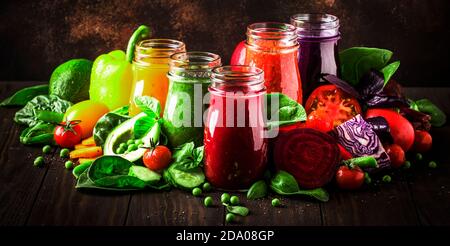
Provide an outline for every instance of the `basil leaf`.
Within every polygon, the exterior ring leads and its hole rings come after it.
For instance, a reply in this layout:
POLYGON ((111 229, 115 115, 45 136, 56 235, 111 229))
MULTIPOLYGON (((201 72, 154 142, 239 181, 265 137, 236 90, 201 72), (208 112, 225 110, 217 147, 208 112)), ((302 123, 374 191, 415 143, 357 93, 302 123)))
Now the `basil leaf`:
POLYGON ((14 119, 17 123, 26 125, 31 126, 35 125, 40 121, 37 117, 37 115, 40 111, 45 110, 54 112, 64 114, 66 111, 72 104, 71 102, 61 99, 57 96, 52 95, 48 96, 44 95, 39 95, 34 98, 26 104, 24 108, 16 112, 14 119))
POLYGON ((393 53, 391 51, 384 49, 361 47, 353 47, 340 52, 340 56, 341 74, 343 80, 348 82, 353 85, 358 84, 362 76, 368 72, 372 69, 380 70, 387 65, 387 63, 391 58, 393 53))
POLYGON ((160 104, 158 100, 152 97, 146 96, 138 96, 134 98, 134 101, 136 105, 141 111, 146 113, 148 116, 155 117, 159 117, 161 113, 161 108, 160 104))
POLYGON ((391 63, 380 70, 383 73, 384 77, 384 84, 385 86, 396 71, 397 71, 400 65, 400 61, 396 61, 396 62, 391 63))
POLYGON ((296 122, 305 121, 307 116, 305 109, 298 103, 296 101, 281 93, 269 93, 271 94, 266 94, 265 99, 267 107, 266 108, 266 113, 268 121, 267 125, 269 128, 296 123, 296 122), (278 116, 274 120, 274 116, 278 116))
POLYGON ((180 162, 185 159, 192 159, 194 148, 195 147, 194 142, 189 142, 175 148, 173 151, 172 158, 174 161, 175 162, 180 162))
POLYGON ((137 139, 139 139, 145 136, 148 131, 153 127, 156 122, 157 124, 157 120, 155 117, 149 116, 145 116, 143 117, 138 119, 135 123, 133 129, 134 138, 137 139))
POLYGON ((48 84, 43 84, 45 85, 38 85, 24 88, 18 91, 11 96, 11 97, 7 98, 0 103, 0 106, 24 106, 31 100, 35 97, 39 95, 47 95, 49 90, 49 88, 48 84))
POLYGON ((419 111, 423 113, 428 114, 431 116, 430 124, 435 127, 439 127, 443 126, 446 122, 446 115, 442 110, 429 100, 427 99, 420 99, 415 102, 416 106, 418 107, 419 111))
POLYGON ((265 197, 267 194, 267 185, 265 181, 264 180, 260 180, 260 181, 255 182, 250 188, 247 193, 247 199, 252 200, 253 200, 265 197))
POLYGON ((322 188, 315 188, 317 189, 307 190, 300 190, 294 194, 297 194, 306 195, 314 198, 322 202, 328 202, 329 200, 329 195, 327 191, 322 188))
POLYGON ((249 213, 249 209, 246 207, 240 206, 236 206, 226 205, 225 203, 228 212, 242 216, 246 217, 249 213))
POLYGON ((26 145, 37 144, 43 145, 48 144, 54 145, 55 144, 54 139, 54 131, 55 127, 54 125, 42 122, 38 122, 36 125, 27 128, 22 131, 19 138, 21 143, 26 145))
POLYGON ((102 116, 97 122, 93 130, 93 134, 95 142, 97 146, 103 146, 109 134, 110 133, 111 133, 114 128, 124 122, 130 118, 128 115, 128 106, 124 106, 108 113, 102 116))

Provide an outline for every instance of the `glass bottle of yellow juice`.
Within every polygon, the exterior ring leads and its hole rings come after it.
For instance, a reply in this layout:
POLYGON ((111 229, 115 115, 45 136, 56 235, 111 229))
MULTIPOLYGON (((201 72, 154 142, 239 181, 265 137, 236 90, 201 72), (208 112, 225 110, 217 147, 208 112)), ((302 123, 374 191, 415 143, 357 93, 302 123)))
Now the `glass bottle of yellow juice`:
POLYGON ((169 59, 172 54, 179 52, 185 52, 185 44, 180 41, 168 39, 147 39, 139 42, 136 46, 135 51, 135 55, 132 66, 133 74, 133 78, 130 99, 130 104, 129 113, 132 117, 140 112, 139 108, 134 104, 134 97, 144 95, 153 97, 159 100, 163 112, 168 90, 168 80, 167 76, 169 69, 169 59))

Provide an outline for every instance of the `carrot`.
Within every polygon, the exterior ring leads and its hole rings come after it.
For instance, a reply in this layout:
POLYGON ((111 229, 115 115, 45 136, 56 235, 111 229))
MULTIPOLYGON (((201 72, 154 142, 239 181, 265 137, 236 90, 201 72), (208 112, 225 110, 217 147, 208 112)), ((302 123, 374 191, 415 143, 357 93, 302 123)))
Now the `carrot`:
POLYGON ((89 147, 81 149, 76 149, 70 152, 70 159, 85 158, 94 158, 102 155, 102 148, 98 146, 92 146, 94 147, 89 147))
POLYGON ((90 147, 91 147, 93 146, 89 146, 81 144, 78 144, 73 147, 77 150, 78 149, 82 149, 90 147))
POLYGON ((81 144, 83 145, 90 146, 96 146, 95 141, 93 136, 90 137, 85 139, 83 139, 81 144))
POLYGON ((82 164, 86 162, 94 161, 96 158, 79 158, 78 160, 79 164, 82 164))

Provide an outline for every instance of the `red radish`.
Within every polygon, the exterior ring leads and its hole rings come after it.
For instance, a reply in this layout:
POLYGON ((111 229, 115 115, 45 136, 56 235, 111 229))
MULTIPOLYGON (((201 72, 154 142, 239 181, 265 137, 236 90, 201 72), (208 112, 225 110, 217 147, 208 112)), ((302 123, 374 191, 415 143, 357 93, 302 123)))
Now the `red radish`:
POLYGON ((412 146, 414 142, 414 130, 412 125, 407 119, 402 116, 397 112, 389 109, 373 108, 375 109, 370 109, 366 111, 366 118, 371 118, 380 116, 386 119, 388 123, 390 130, 391 135, 393 139, 396 144, 400 145, 405 152, 409 150, 412 146))
POLYGON ((424 153, 430 150, 432 146, 432 138, 430 134, 426 131, 422 130, 416 130, 415 133, 415 138, 413 146, 413 150, 419 153, 424 153))
POLYGON ((399 145, 395 144, 392 144, 386 147, 386 153, 388 154, 389 158, 391 161, 391 166, 395 168, 399 168, 399 167, 403 166, 406 160, 405 157, 405 153, 401 147, 399 145))
POLYGON ((364 181, 364 172, 357 166, 352 169, 345 165, 340 167, 336 173, 336 181, 339 188, 347 190, 354 190, 358 189, 363 185, 364 181))
POLYGON ((275 141, 274 152, 274 161, 277 169, 287 171, 295 177, 300 186, 307 188, 316 188, 321 187, 329 182, 335 174, 340 158, 340 153, 339 148, 335 139, 329 135, 313 129, 307 128, 299 128, 280 134, 275 141))

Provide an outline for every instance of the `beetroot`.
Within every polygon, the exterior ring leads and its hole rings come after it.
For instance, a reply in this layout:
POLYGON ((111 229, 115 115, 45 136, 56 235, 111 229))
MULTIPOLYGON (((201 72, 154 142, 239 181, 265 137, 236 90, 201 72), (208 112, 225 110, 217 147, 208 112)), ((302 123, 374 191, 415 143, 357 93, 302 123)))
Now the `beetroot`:
POLYGON ((340 159, 340 153, 338 145, 334 138, 317 130, 306 128, 300 128, 279 134, 275 142, 273 157, 277 169, 286 171, 293 175, 301 187, 306 188, 316 188, 321 187, 331 180, 335 172, 340 159))

